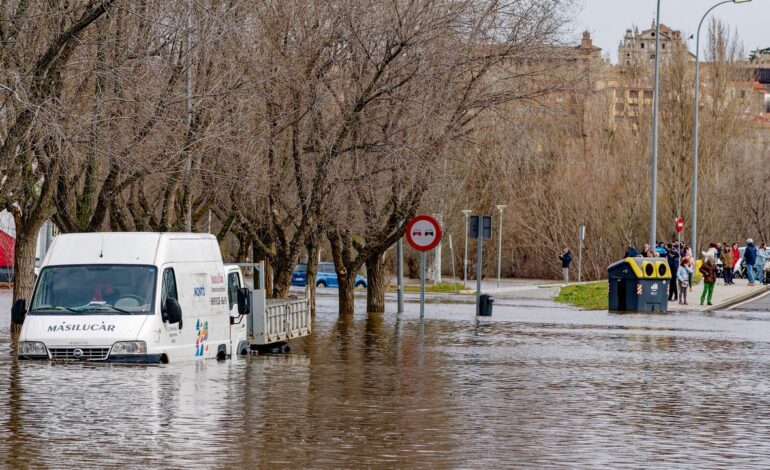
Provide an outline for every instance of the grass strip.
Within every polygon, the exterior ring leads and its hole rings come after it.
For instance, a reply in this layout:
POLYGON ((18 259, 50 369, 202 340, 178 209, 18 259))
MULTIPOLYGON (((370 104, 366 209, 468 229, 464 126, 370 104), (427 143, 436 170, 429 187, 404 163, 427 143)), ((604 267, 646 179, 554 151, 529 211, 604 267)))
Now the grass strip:
POLYGON ((606 280, 583 284, 569 285, 562 287, 559 294, 555 299, 557 302, 572 305, 587 310, 608 310, 608 285, 606 280))
MULTIPOLYGON (((434 285, 426 282, 426 292, 433 293, 456 293, 464 289, 463 284, 459 283, 441 283, 434 285)), ((407 292, 415 293, 420 291, 420 286, 418 285, 409 284, 404 286, 404 291, 407 292)), ((389 291, 396 292, 396 285, 391 285, 389 291)))

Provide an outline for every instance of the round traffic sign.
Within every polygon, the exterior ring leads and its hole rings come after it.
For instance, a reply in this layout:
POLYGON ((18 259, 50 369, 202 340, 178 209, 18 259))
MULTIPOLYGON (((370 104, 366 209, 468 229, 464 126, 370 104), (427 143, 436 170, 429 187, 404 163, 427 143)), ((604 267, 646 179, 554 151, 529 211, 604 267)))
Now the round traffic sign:
POLYGON ((682 232, 684 227, 684 222, 683 218, 679 217, 681 218, 677 218, 676 222, 676 226, 677 232, 682 232))
POLYGON ((440 225, 436 219, 428 215, 418 215, 409 221, 406 228, 406 235, 407 241, 416 251, 428 251, 433 249, 438 246, 441 240, 442 233, 440 225))

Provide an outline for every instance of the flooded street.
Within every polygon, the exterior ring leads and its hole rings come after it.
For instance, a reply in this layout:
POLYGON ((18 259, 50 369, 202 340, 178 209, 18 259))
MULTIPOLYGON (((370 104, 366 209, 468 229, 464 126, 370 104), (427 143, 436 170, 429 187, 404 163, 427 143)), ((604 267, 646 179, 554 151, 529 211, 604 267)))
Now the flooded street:
POLYGON ((417 319, 418 304, 407 304, 407 314, 359 315, 348 321, 337 319, 335 297, 321 296, 312 337, 293 343, 291 354, 154 366, 55 365, 33 362, 18 363, 11 355, 8 332, 10 301, 7 291, 0 291, 0 453, 6 467, 59 467, 65 462, 79 466, 226 467, 485 467, 747 467, 768 468, 770 458, 770 313, 761 311, 663 315, 611 315, 604 312, 581 312, 545 301, 499 300, 492 318, 476 321, 471 304, 428 304, 424 324, 417 319))

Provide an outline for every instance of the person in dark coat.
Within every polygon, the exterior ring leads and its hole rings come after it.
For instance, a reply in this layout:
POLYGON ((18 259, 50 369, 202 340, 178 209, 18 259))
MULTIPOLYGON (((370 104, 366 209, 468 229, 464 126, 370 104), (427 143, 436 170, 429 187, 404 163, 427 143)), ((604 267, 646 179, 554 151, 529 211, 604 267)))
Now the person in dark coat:
POLYGON ((744 252, 743 258, 745 262, 749 286, 754 286, 755 274, 754 266, 755 266, 757 255, 757 250, 751 238, 746 240, 747 246, 744 252))
POLYGON ((677 248, 669 244, 667 247, 667 251, 666 258, 672 275, 672 279, 669 283, 669 292, 668 299, 669 301, 678 300, 678 293, 677 282, 675 282, 675 277, 679 267, 680 261, 680 256, 677 248))
POLYGON ((572 259, 572 254, 569 248, 565 247, 562 253, 559 257, 562 265, 562 270, 564 282, 567 283, 569 282, 569 269, 572 259))

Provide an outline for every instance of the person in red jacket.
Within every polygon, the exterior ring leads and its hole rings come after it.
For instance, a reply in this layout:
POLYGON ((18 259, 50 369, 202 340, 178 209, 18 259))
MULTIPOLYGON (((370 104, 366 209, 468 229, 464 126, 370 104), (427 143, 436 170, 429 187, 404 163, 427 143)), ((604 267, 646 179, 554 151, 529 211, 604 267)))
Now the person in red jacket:
POLYGON ((733 268, 734 270, 736 266, 740 266, 741 258, 740 252, 737 243, 733 243, 731 249, 732 249, 734 264, 733 268))

